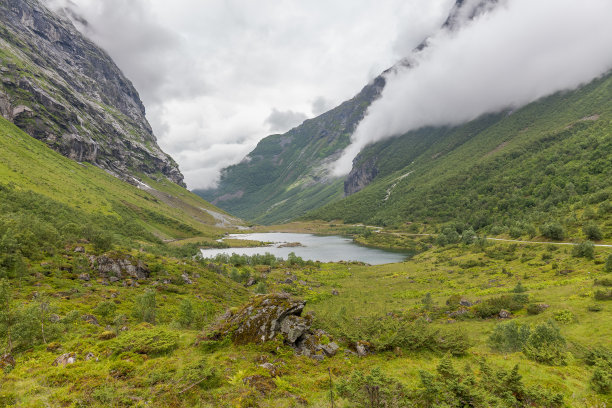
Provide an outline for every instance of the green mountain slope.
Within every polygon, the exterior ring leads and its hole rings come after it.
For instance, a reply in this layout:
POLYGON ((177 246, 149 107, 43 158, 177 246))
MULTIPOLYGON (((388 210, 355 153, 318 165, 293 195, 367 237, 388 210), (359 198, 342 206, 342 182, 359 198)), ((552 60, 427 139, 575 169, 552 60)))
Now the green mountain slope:
MULTIPOLYGON (((11 197, 29 195, 31 203, 38 208, 14 208, 16 212, 26 214, 37 212, 48 218, 46 207, 53 208, 57 214, 64 214, 58 219, 52 219, 53 228, 60 230, 68 223, 86 224, 91 222, 101 229, 106 229, 117 235, 118 239, 140 239, 151 242, 193 237, 214 238, 227 231, 229 224, 218 226, 219 222, 215 217, 225 213, 185 189, 169 181, 159 174, 156 181, 141 174, 140 189, 125 182, 92 165, 79 163, 64 157, 28 135, 4 119, 0 117, 0 177, 2 189, 0 196, 4 205, 11 206, 11 197)), ((9 212, 5 207, 5 215, 9 212)))
POLYGON ((193 191, 231 213, 242 218, 265 224, 283 222, 301 215, 307 211, 342 197, 342 180, 329 176, 327 166, 334 161, 348 144, 352 133, 372 101, 378 97, 384 85, 384 78, 378 77, 355 97, 319 117, 310 120, 282 135, 273 135, 263 139, 251 153, 240 163, 224 169, 218 188, 211 190, 199 190, 193 191))
POLYGON ((364 173, 375 167, 377 173, 372 183, 358 193, 310 213, 308 218, 341 219, 347 222, 362 222, 396 226, 411 221, 436 221, 463 220, 477 228, 498 226, 507 227, 523 222, 542 223, 554 220, 570 224, 584 212, 588 215, 597 209, 595 205, 607 200, 612 195, 612 76, 609 74, 575 91, 556 94, 512 112, 488 115, 464 125, 452 128, 430 128, 408 133, 400 137, 383 141, 366 148, 355 161, 353 170, 361 168, 364 173))

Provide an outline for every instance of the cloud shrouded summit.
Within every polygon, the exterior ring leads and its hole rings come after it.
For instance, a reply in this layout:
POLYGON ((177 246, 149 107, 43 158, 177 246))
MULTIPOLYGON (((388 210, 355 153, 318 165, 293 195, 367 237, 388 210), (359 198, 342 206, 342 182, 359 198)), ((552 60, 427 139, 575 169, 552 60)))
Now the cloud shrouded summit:
POLYGON ((474 119, 483 114, 521 106, 558 91, 573 89, 612 69, 612 26, 609 19, 612 14, 612 3, 608 0, 508 0, 478 17, 458 31, 442 30, 430 39, 429 46, 415 55, 412 67, 393 70, 387 74, 387 84, 380 98, 371 105, 366 115, 352 136, 352 143, 333 166, 334 175, 343 175, 350 172, 353 160, 363 147, 371 143, 429 125, 455 125, 474 119))

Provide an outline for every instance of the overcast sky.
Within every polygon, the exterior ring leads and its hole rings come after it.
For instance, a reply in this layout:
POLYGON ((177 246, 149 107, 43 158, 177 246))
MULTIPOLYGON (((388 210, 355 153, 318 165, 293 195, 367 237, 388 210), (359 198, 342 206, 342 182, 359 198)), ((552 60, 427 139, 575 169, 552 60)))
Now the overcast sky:
POLYGON ((347 174, 351 169, 352 160, 364 146, 370 143, 428 125, 451 125, 463 123, 476 118, 484 113, 516 108, 558 91, 573 89, 612 69, 612 0, 505 0, 493 10, 478 17, 455 32, 441 31, 431 38, 430 46, 413 58, 416 66, 391 73, 387 78, 387 84, 380 99, 374 102, 352 136, 352 143, 332 168, 337 176, 347 174))
POLYGON ((190 189, 210 187, 217 181, 220 169, 241 160, 266 135, 283 132, 355 95, 367 82, 399 60, 442 24, 454 0, 205 0, 47 0, 56 5, 69 4, 90 23, 87 27, 78 27, 107 51, 136 86, 147 109, 147 116, 162 148, 176 159, 190 189))

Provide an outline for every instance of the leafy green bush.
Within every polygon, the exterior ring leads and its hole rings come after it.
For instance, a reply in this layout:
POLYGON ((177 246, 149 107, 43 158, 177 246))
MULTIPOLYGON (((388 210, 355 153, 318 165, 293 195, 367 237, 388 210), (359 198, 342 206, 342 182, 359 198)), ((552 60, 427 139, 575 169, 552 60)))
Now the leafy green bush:
POLYGON ((180 304, 178 310, 177 317, 177 321, 181 327, 188 328, 193 324, 195 318, 195 314, 193 304, 187 299, 183 299, 180 304))
POLYGON ((140 354, 147 354, 154 355, 163 354, 178 348, 178 334, 169 330, 158 328, 145 329, 138 329, 122 333, 120 336, 113 340, 110 346, 111 350, 116 354, 124 352, 132 352, 140 354))
POLYGON ((597 300, 612 300, 612 290, 596 290, 594 294, 594 298, 597 300))
POLYGON ((511 320, 510 322, 502 323, 496 325, 493 332, 489 338, 489 342, 494 350, 506 352, 514 352, 521 351, 528 340, 531 332, 529 325, 521 325, 511 320))
POLYGON ((108 324, 113 321, 115 313, 117 308, 116 304, 112 301, 104 301, 99 303, 94 309, 94 313, 101 317, 104 322, 108 324))
POLYGON ((574 314, 570 311, 565 309, 566 310, 560 310, 555 312, 553 315, 554 320, 560 323, 567 324, 572 323, 575 319, 575 318, 574 314))
POLYGON ((590 381, 592 387, 597 393, 604 394, 612 393, 612 351, 605 348, 598 348, 590 351, 585 358, 585 362, 589 365, 594 367, 594 371, 590 381))
POLYGON ((487 318, 498 315, 501 310, 516 311, 520 310, 528 300, 528 296, 523 294, 518 294, 514 295, 504 295, 497 297, 487 299, 476 305, 473 308, 474 313, 481 318, 487 318))
POLYGON ((527 313, 531 315, 536 315, 541 313, 546 310, 548 306, 544 304, 538 303, 532 303, 528 305, 527 306, 527 313))
POLYGON ((399 382, 385 375, 378 367, 373 369, 368 373, 358 370, 354 371, 349 379, 342 379, 336 387, 338 394, 351 402, 357 407, 372 408, 395 407, 408 406, 409 402, 407 393, 399 382))
POLYGON ((156 316, 156 299, 154 291, 149 290, 135 299, 134 307, 133 312, 133 316, 140 322, 145 322, 155 324, 156 316))
POLYGON ((612 272, 612 254, 610 254, 606 259, 606 264, 605 262, 604 270, 607 272, 612 272))
POLYGON ((529 359, 549 365, 565 365, 567 361, 566 343, 565 339, 561 334, 557 326, 551 321, 539 324, 532 330, 528 339, 523 348, 523 352, 529 359))
POLYGON ((601 230, 598 225, 593 222, 589 222, 583 226, 583 232, 588 240, 592 240, 597 241, 603 239, 603 234, 601 230))
POLYGON ((554 240, 563 240, 565 237, 565 231, 562 225, 558 223, 550 223, 546 224, 540 228, 542 235, 547 238, 554 240))
POLYGON ((575 257, 581 257, 590 259, 594 259, 594 244, 590 241, 585 241, 573 246, 572 255, 575 257))

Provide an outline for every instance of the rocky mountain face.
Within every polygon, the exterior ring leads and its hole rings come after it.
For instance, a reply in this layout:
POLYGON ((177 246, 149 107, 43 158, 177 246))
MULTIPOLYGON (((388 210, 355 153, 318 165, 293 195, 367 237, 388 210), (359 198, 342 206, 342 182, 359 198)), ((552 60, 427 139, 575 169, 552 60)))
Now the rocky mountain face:
POLYGON ((135 88, 105 52, 78 32, 71 22, 53 13, 37 0, 3 0, 0 4, 0 114, 34 137, 46 143, 49 147, 74 160, 89 162, 107 170, 118 177, 131 181, 132 175, 141 172, 149 175, 162 174, 177 184, 184 186, 183 177, 173 159, 160 149, 150 126, 145 117, 145 109, 135 88))
MULTIPOLYGON (((353 169, 345 179, 334 178, 329 172, 330 166, 350 143, 350 137, 366 113, 368 108, 381 94, 386 84, 386 77, 398 69, 410 69, 415 54, 428 46, 427 38, 413 50, 412 56, 403 59, 366 85, 356 96, 333 109, 304 123, 282 135, 272 135, 262 140, 255 149, 241 163, 224 169, 218 187, 214 189, 195 191, 199 195, 227 211, 243 218, 262 223, 272 223, 283 222, 301 215, 310 210, 327 204, 360 191, 378 176, 379 163, 370 157, 365 161, 361 156, 355 159, 353 169)), ((499 0, 457 0, 440 30, 455 30, 482 13, 486 12, 497 4, 499 0)))

